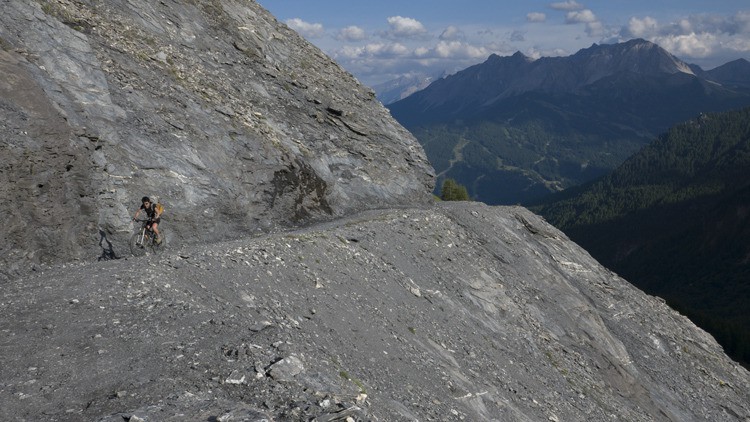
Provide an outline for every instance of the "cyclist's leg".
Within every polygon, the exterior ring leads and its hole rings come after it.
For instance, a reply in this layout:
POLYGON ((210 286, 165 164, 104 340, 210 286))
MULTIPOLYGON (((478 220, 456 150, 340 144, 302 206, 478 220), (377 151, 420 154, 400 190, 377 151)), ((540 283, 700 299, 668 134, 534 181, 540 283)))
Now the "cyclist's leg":
POLYGON ((161 243, 162 240, 160 234, 158 230, 158 227, 159 223, 155 221, 154 221, 151 226, 151 228, 153 231, 155 235, 155 239, 157 243, 161 243))

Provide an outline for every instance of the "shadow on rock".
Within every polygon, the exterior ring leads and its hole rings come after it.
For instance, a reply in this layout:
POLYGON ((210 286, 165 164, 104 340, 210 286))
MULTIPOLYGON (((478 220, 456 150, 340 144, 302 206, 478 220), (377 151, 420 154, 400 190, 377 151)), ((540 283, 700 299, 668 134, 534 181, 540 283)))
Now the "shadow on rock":
POLYGON ((105 232, 99 229, 100 239, 99 245, 102 249, 102 254, 98 257, 98 261, 104 261, 116 259, 120 258, 115 251, 112 243, 109 241, 105 232))

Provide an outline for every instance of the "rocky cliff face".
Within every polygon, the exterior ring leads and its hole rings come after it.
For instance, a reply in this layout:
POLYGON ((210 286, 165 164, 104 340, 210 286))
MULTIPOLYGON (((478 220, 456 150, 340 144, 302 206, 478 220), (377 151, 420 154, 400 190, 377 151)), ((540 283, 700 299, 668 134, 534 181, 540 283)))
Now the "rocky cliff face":
POLYGON ((713 339, 660 301, 639 291, 603 267, 560 232, 523 208, 454 203, 423 209, 372 211, 299 230, 217 244, 185 247, 153 259, 125 259, 52 268, 2 285, 0 298, 0 420, 107 421, 341 421, 345 420, 424 421, 747 421, 750 416, 750 373, 727 358, 713 339))
POLYGON ((228 238, 263 229, 337 217, 362 209, 428 201, 434 174, 419 145, 355 79, 252 1, 59 1, 3 0, 0 24, 0 192, 4 222, 0 231, 0 273, 12 274, 32 263, 122 256, 131 227, 130 217, 144 195, 155 196, 167 205, 164 227, 172 244, 228 238))

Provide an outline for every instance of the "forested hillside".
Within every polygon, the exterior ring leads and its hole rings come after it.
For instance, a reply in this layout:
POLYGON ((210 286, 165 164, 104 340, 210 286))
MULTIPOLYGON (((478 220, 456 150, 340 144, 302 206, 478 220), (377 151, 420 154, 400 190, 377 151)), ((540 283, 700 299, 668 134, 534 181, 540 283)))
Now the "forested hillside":
POLYGON ((585 187, 558 195, 554 200, 533 208, 586 249, 601 262, 649 293, 659 295, 714 335, 732 356, 746 364, 750 361, 750 176, 750 108, 737 111, 704 115, 675 127, 628 160, 610 175, 585 187))

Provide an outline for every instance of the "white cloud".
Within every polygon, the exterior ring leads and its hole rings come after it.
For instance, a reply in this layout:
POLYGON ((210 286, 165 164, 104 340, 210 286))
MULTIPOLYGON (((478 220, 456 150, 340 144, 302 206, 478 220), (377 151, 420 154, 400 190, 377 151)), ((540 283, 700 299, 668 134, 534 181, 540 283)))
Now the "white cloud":
POLYGON ((576 1, 553 3, 565 21, 550 22, 549 13, 528 13, 525 26, 493 26, 477 25, 449 26, 441 32, 430 33, 419 20, 400 16, 388 17, 387 24, 366 33, 355 26, 331 32, 323 40, 336 42, 323 49, 361 80, 371 84, 385 81, 391 76, 417 71, 435 72, 447 69, 458 70, 482 62, 492 53, 507 57, 518 50, 533 58, 570 55, 594 42, 601 43, 614 43, 636 38, 643 38, 658 44, 682 59, 708 69, 750 53, 750 11, 721 16, 715 14, 685 15, 672 21, 658 20, 649 15, 635 16, 616 27, 609 26, 592 11, 576 1), (543 26, 534 22, 547 22, 543 26))
POLYGON ((571 11, 566 14, 566 23, 570 24, 583 23, 590 23, 598 21, 595 14, 589 9, 585 9, 580 11, 571 11))
POLYGON ((433 51, 436 56, 441 58, 462 59, 480 59, 488 57, 490 53, 486 48, 472 45, 464 42, 456 41, 440 41, 436 46, 433 51))
POLYGON ((289 27, 297 32, 301 35, 307 38, 315 38, 322 37, 325 33, 323 25, 319 23, 309 23, 302 20, 298 18, 292 18, 294 19, 289 19, 285 22, 289 27))
POLYGON ((407 55, 411 52, 407 47, 400 43, 373 43, 365 46, 364 51, 367 55, 375 57, 402 57, 407 55))
POLYGON ((676 35, 707 34, 730 37, 739 36, 750 36, 750 12, 740 12, 730 16, 724 16, 705 14, 688 16, 671 23, 663 24, 648 16, 643 18, 631 17, 627 25, 622 28, 620 32, 623 37, 648 37, 676 35))
POLYGON ((423 36, 428 33, 422 23, 412 18, 397 16, 387 17, 387 19, 390 29, 384 34, 390 38, 411 38, 423 36))
POLYGON ((701 65, 712 67, 737 58, 738 54, 750 54, 750 12, 738 12, 732 15, 726 16, 711 14, 690 15, 675 21, 663 24, 648 16, 642 18, 632 17, 625 26, 621 28, 619 35, 615 41, 622 41, 635 37, 644 38, 659 45, 671 53, 689 62, 696 62, 701 65))
POLYGON ((704 58, 711 54, 717 45, 716 35, 705 33, 700 34, 692 33, 687 35, 675 35, 655 37, 652 41, 673 54, 680 56, 685 56, 693 58, 704 58))
POLYGON ((527 13, 526 18, 527 22, 538 23, 545 22, 546 20, 546 14, 537 12, 527 13))
POLYGON ((586 33, 591 37, 603 37, 608 29, 598 20, 596 21, 590 22, 586 24, 586 33))
POLYGON ((334 58, 348 60, 356 59, 362 57, 365 50, 364 46, 351 46, 345 45, 338 49, 332 54, 334 58))
POLYGON ((722 45, 729 51, 750 54, 750 39, 746 38, 739 38, 735 39, 730 39, 722 45))
POLYGON ((549 7, 556 10, 566 10, 570 11, 575 10, 579 10, 585 7, 574 0, 567 0, 569 1, 550 3, 549 7))
POLYGON ((411 59, 424 59, 428 58, 451 59, 482 59, 487 57, 492 53, 487 48, 470 44, 465 42, 453 40, 454 41, 439 41, 434 47, 420 46, 412 50, 406 46, 397 42, 381 43, 371 43, 361 47, 356 47, 346 46, 338 50, 335 55, 337 57, 344 57, 348 59, 404 58, 411 59))
POLYGON ((422 46, 417 48, 416 48, 414 52, 415 56, 420 57, 424 57, 428 55, 430 51, 430 49, 426 47, 422 46))
POLYGON ((463 32, 458 27, 450 26, 444 30, 439 37, 439 39, 444 40, 454 40, 463 39, 465 36, 463 32))
POLYGON ((361 41, 365 39, 366 35, 364 29, 356 26, 349 26, 340 30, 336 35, 336 39, 341 41, 352 42, 361 41))
POLYGON ((481 43, 472 43, 461 40, 440 40, 429 42, 411 39, 406 42, 395 42, 391 41, 375 42, 360 46, 354 45, 345 45, 328 52, 331 56, 359 78, 372 86, 408 72, 418 72, 438 73, 448 70, 454 72, 485 60, 496 50, 481 43))
POLYGON ((521 42, 525 41, 525 31, 516 30, 510 33, 510 41, 517 42, 521 42))
POLYGON ((575 24, 586 23, 586 33, 591 37, 602 37, 606 31, 604 26, 590 9, 584 9, 579 11, 571 11, 566 13, 565 24, 575 24))
POLYGON ((719 32, 732 35, 750 34, 750 11, 739 11, 733 15, 725 17, 714 15, 706 14, 689 16, 685 19, 690 26, 690 30, 698 33, 703 32, 710 32, 715 33, 719 32))
POLYGON ((632 37, 643 38, 655 35, 658 30, 658 22, 654 19, 647 16, 642 19, 631 17, 626 28, 626 32, 632 37))
POLYGON ((334 58, 344 58, 350 60, 372 59, 383 58, 393 58, 410 56, 411 52, 406 46, 400 43, 372 43, 361 46, 344 46, 334 52, 334 58))
POLYGON ((732 19, 737 27, 737 33, 750 34, 750 11, 739 11, 732 19))

